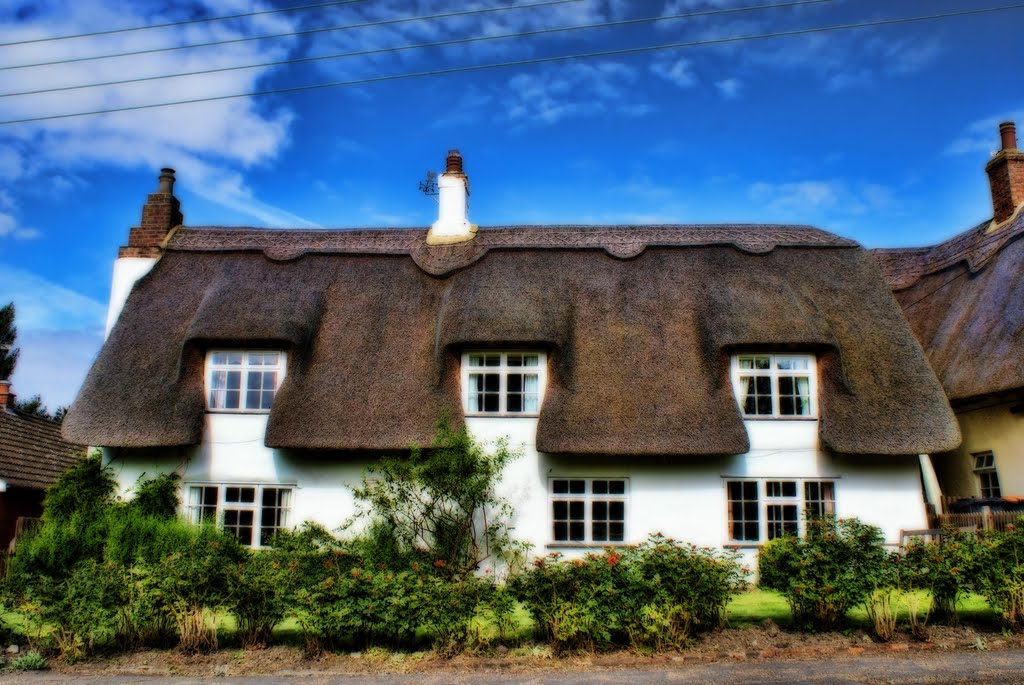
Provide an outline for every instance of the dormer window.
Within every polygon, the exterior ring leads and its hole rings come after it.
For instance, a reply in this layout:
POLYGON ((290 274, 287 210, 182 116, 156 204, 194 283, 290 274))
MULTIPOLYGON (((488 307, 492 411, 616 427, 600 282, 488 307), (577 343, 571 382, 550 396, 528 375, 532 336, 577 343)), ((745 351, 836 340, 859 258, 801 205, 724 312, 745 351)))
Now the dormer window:
POLYGON ((546 355, 542 352, 523 351, 509 352, 464 352, 462 359, 462 384, 466 415, 489 416, 535 416, 539 414, 546 380, 546 355))
POLYGON ((280 351, 212 350, 207 354, 206 371, 206 393, 208 410, 215 412, 258 413, 269 412, 275 395, 285 375, 285 354, 280 351))
POLYGON ((736 354, 732 359, 732 381, 737 401, 744 417, 754 419, 787 418, 814 418, 817 414, 816 364, 814 356, 795 354, 758 354, 736 354))

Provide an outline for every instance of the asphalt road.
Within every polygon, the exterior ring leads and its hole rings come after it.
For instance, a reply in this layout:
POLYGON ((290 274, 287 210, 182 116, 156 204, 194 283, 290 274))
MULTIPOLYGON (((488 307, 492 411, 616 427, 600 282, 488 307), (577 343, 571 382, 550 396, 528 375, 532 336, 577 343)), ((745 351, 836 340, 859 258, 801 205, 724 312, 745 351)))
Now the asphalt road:
POLYGON ((761 661, 690 664, 647 670, 596 671, 588 670, 534 672, 516 674, 460 670, 391 675, 350 675, 315 672, 296 672, 271 676, 223 677, 145 676, 79 676, 55 673, 0 673, 0 683, 14 685, 99 684, 134 685, 195 685, 201 683, 249 685, 269 685, 278 683, 312 685, 366 685, 382 683, 396 685, 464 685, 479 683, 491 685, 531 685, 545 683, 557 685, 581 685, 593 683, 622 683, 633 685, 656 683, 689 684, 787 683, 898 684, 919 683, 1024 684, 1024 649, 991 652, 922 652, 908 655, 878 656, 811 661, 761 661))

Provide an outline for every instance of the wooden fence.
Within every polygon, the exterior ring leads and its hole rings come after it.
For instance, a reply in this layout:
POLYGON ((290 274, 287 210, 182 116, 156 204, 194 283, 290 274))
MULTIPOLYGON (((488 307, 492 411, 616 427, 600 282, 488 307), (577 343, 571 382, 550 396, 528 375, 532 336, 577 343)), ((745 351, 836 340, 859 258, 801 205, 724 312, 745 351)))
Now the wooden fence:
POLYGON ((982 511, 983 512, 961 513, 934 515, 930 516, 929 527, 937 529, 951 528, 958 529, 986 529, 1004 531, 1007 525, 1015 523, 1023 512, 1004 512, 982 511))

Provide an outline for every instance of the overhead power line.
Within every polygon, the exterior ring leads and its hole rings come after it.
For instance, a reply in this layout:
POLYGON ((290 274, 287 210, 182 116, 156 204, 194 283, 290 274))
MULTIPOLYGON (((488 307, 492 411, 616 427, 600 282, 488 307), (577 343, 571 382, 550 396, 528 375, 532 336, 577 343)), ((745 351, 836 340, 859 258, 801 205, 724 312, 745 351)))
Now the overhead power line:
POLYGON ((482 8, 411 17, 400 17, 357 24, 315 28, 289 32, 256 36, 248 36, 230 39, 117 53, 72 58, 27 64, 0 66, 0 71, 67 64, 175 51, 289 37, 301 36, 321 33, 374 27, 419 21, 433 20, 558 5, 580 2, 583 0, 545 0, 534 4, 512 5, 482 8))
POLYGON ((367 0, 335 0, 331 2, 258 11, 213 17, 185 20, 131 27, 57 36, 0 43, 0 47, 23 45, 115 34, 173 27, 251 17, 278 13, 295 12, 334 6, 363 2, 367 0))
POLYGON ((637 54, 666 50, 727 44, 756 40, 797 36, 900 24, 1014 10, 1024 8, 1023 2, 1007 5, 909 17, 904 17, 856 23, 851 23, 767 33, 709 39, 704 40, 546 57, 479 65, 464 66, 317 84, 313 84, 224 95, 120 107, 83 112, 60 114, 1 121, 0 125, 7 125, 149 109, 207 102, 323 89, 443 75, 574 60, 637 54))
POLYGON ((419 49, 442 47, 477 42, 529 37, 547 34, 649 23, 775 8, 782 8, 830 2, 834 0, 794 0, 790 2, 730 8, 630 19, 564 27, 556 27, 504 34, 469 37, 409 45, 289 59, 253 64, 233 66, 95 83, 7 93, 0 93, 0 98, 40 94, 121 85, 180 77, 196 76, 240 70, 288 65, 315 61, 337 59, 419 49))

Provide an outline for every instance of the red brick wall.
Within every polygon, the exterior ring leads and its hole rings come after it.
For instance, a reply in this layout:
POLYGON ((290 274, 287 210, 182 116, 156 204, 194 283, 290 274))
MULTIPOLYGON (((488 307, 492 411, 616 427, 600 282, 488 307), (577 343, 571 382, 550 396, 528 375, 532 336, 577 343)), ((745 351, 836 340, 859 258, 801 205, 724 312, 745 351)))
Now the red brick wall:
POLYGON ((183 220, 178 199, 168 193, 149 194, 147 203, 143 208, 140 226, 130 228, 128 244, 120 248, 118 257, 159 257, 162 243, 171 229, 181 224, 183 220))
POLYGON ((989 176, 993 202, 994 220, 998 223, 1004 221, 1012 216, 1017 207, 1024 202, 1024 151, 1016 150, 1002 150, 986 165, 986 170, 989 176))

